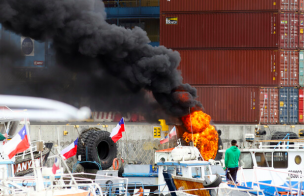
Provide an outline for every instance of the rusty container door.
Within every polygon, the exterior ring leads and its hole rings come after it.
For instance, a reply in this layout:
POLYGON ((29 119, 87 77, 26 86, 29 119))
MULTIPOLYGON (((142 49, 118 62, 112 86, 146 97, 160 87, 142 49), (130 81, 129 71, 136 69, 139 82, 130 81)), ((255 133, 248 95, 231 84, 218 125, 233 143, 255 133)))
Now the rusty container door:
POLYGON ((275 68, 279 63, 279 58, 280 54, 278 50, 178 50, 181 56, 181 62, 179 68, 182 74, 183 80, 186 83, 197 85, 234 85, 243 86, 247 85, 256 86, 279 86, 279 79, 277 79, 280 70, 275 68))
POLYGON ((280 54, 280 62, 279 66, 280 72, 280 86, 299 86, 299 52, 297 51, 281 51, 280 54))
POLYGON ((299 47, 299 14, 295 13, 281 13, 280 16, 280 48, 283 49, 298 49, 299 47))
POLYGON ((259 89, 258 87, 233 87, 211 86, 194 86, 197 90, 198 99, 203 105, 205 109, 204 111, 210 115, 214 123, 233 123, 237 124, 244 123, 249 123, 254 124, 258 123, 258 110, 256 107, 258 97, 259 89))
MULTIPOLYGON (((299 10, 299 0, 186 0, 188 1, 182 0, 170 0, 172 1, 164 0, 160 0, 160 9, 161 13, 166 12, 191 12, 214 11, 294 11, 294 12, 299 10)), ((301 9, 303 12, 303 5, 300 4, 301 9)))
POLYGON ((304 12, 304 0, 299 0, 299 12, 304 12))
MULTIPOLYGON (((292 11, 294 12, 299 11, 299 0, 280 0, 280 10, 283 11, 292 11)), ((274 2, 272 3, 277 3, 275 2, 274 2)))
MULTIPOLYGON (((180 49, 219 48, 279 48, 279 21, 278 14, 267 12, 260 12, 258 13, 215 13, 193 14, 162 14, 160 17, 160 44, 169 48, 180 49)), ((286 47, 291 45, 288 41, 286 47)), ((290 33, 287 29, 286 32, 290 33)))
POLYGON ((304 16, 303 14, 299 14, 299 47, 300 49, 304 49, 304 16))
POLYGON ((259 97, 259 120, 260 124, 278 124, 279 122, 279 110, 278 106, 279 102, 279 89, 277 88, 260 88, 259 97))

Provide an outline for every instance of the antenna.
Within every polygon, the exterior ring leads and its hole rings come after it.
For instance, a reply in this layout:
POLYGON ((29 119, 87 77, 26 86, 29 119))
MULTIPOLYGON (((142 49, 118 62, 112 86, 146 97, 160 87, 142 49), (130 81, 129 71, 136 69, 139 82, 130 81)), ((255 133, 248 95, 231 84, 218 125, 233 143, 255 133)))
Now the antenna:
POLYGON ((192 144, 194 143, 193 138, 193 131, 192 126, 191 113, 190 106, 189 108, 189 112, 190 120, 191 128, 192 138, 192 142, 191 146, 195 146, 192 144))

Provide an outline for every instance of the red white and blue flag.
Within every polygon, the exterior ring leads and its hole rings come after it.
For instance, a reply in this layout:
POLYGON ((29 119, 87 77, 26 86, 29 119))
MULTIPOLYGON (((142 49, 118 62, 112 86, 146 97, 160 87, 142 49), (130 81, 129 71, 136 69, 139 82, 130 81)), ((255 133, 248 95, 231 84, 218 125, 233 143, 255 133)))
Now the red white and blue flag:
POLYGON ((170 139, 171 138, 176 135, 176 127, 174 126, 170 132, 169 135, 170 139))
POLYGON ((67 159, 71 157, 76 155, 77 151, 78 139, 78 137, 74 142, 67 147, 61 151, 61 155, 65 158, 63 159, 67 159))
POLYGON ((7 154, 10 159, 14 157, 16 154, 24 151, 28 149, 30 146, 27 135, 26 126, 24 126, 18 133, 18 134, 13 137, 10 141, 3 146, 4 150, 4 153, 7 154))
POLYGON ((56 172, 59 168, 59 161, 57 157, 56 156, 55 161, 52 168, 52 173, 55 174, 56 174, 56 172))
POLYGON ((160 144, 163 144, 169 141, 169 133, 164 139, 160 140, 160 144))
POLYGON ((121 119, 115 128, 113 128, 113 129, 110 136, 114 142, 115 144, 121 137, 122 139, 122 132, 124 132, 125 131, 124 120, 122 117, 121 119))

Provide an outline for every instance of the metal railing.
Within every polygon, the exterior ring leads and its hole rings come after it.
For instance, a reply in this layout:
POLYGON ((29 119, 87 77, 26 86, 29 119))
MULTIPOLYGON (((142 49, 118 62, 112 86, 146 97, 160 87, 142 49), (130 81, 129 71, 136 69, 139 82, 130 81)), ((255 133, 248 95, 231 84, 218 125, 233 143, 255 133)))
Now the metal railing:
POLYGON ((105 7, 146 7, 159 6, 159 0, 104 0, 105 7))

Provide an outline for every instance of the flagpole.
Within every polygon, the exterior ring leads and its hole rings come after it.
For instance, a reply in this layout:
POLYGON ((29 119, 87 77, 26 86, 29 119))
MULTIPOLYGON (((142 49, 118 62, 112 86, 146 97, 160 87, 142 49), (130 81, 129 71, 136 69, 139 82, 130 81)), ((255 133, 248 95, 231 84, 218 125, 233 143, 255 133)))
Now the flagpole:
POLYGON ((30 151, 32 162, 34 176, 36 183, 36 191, 37 189, 37 183, 38 185, 37 181, 38 183, 37 178, 36 167, 36 163, 34 158, 31 142, 30 135, 29 126, 28 128, 27 118, 25 118, 24 121, 26 130, 29 143, 30 147, 30 151))

